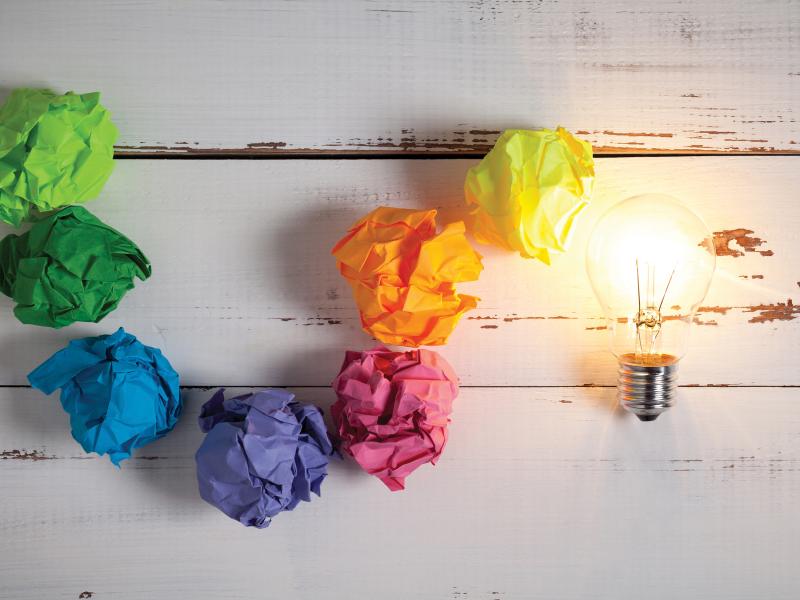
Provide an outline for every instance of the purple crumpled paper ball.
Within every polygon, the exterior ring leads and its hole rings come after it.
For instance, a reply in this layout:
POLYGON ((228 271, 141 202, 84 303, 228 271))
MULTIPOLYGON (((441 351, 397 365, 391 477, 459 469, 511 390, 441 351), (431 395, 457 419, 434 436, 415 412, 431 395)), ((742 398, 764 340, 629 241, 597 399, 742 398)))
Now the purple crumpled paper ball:
POLYGON ((322 482, 327 474, 327 466, 333 450, 320 410, 315 406, 295 401, 293 393, 280 389, 267 389, 227 399, 224 398, 224 389, 220 389, 203 405, 199 419, 200 428, 207 434, 196 454, 197 474, 201 497, 244 525, 262 528, 269 526, 272 517, 285 510, 292 510, 301 500, 310 501, 312 492, 319 496, 322 482))

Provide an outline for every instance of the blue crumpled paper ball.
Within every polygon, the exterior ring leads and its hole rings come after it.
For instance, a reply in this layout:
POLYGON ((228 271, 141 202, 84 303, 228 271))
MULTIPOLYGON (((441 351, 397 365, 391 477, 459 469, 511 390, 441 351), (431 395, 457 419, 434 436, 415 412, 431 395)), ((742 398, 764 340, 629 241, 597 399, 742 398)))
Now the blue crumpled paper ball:
POLYGON ((182 409, 178 376, 160 350, 144 345, 120 327, 114 334, 73 340, 27 376, 31 385, 48 394, 61 387, 61 404, 70 417, 72 435, 86 452, 95 452, 100 455, 107 454, 115 465, 130 457, 133 450, 164 436, 176 425, 182 409))
POLYGON ((227 399, 224 398, 224 390, 220 389, 203 405, 199 419, 200 427, 207 435, 196 454, 198 484, 201 497, 230 517, 247 526, 267 527, 273 517, 282 511, 294 509, 301 500, 310 501, 312 492, 319 496, 322 482, 327 474, 327 468, 333 449, 320 411, 317 407, 295 401, 293 393, 280 389, 268 389, 227 399))

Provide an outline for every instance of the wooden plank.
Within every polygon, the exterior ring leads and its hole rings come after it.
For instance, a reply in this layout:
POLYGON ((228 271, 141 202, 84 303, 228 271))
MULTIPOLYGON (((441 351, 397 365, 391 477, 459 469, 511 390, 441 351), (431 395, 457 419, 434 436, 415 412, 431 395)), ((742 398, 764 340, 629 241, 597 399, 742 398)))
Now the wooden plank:
MULTIPOLYGON (((349 288, 340 276, 328 251, 354 220, 380 204, 422 208, 441 207, 444 221, 461 215, 463 175, 474 160, 181 161, 121 160, 101 199, 86 206, 137 241, 153 262, 155 275, 128 295, 117 311, 98 325, 77 324, 58 331, 22 325, 11 316, 12 302, 0 298, 0 347, 4 348, 0 384, 26 384, 26 373, 72 338, 112 331, 121 324, 147 343, 161 347, 189 385, 328 385, 337 371, 345 348, 366 348, 375 343, 361 331, 349 288)), ((719 260, 718 272, 694 332, 690 352, 681 368, 683 385, 800 385, 796 359, 800 345, 796 232, 800 227, 800 209, 793 196, 800 183, 797 159, 786 157, 634 158, 599 160, 596 198, 577 227, 572 251, 556 259, 551 267, 482 245, 485 268, 480 280, 460 288, 483 298, 477 310, 469 312, 441 352, 452 362, 465 385, 613 385, 616 366, 606 347, 605 320, 587 282, 583 262, 585 238, 597 216, 618 199, 652 190, 671 193, 693 205, 715 231, 729 231, 728 251, 719 260)))
POLYGON ((142 0, 7 0, 0 21, 0 55, 14 58, 3 64, 0 97, 16 86, 42 85, 81 91, 101 90, 121 129, 119 151, 260 153, 309 152, 484 152, 501 129, 563 125, 589 139, 600 152, 797 152, 800 141, 796 99, 800 93, 799 49, 796 40, 800 14, 793 0, 727 3, 723 10, 716 0, 685 2, 678 0, 490 0, 473 2, 412 0, 334 2, 307 0, 293 2, 142 0))
MULTIPOLYGON (((800 525, 796 504, 800 493, 797 391, 784 389, 683 389, 681 403, 654 423, 643 424, 615 409, 612 389, 465 389, 457 401, 447 447, 438 465, 421 467, 409 480, 406 492, 392 494, 348 460, 333 463, 321 497, 277 518, 267 531, 247 530, 204 503, 197 495, 193 454, 202 438, 194 419, 210 391, 188 391, 186 413, 173 434, 147 447, 118 471, 106 459, 86 458, 68 435, 67 420, 56 400, 26 389, 0 390, 3 498, 0 528, 0 596, 13 599, 76 598, 83 592, 98 598, 246 598, 347 599, 377 593, 386 600, 473 598, 694 598, 792 599, 800 592, 795 556, 800 525), (14 457, 14 450, 49 457, 41 461, 14 457)), ((299 389, 298 397, 329 407, 332 391, 299 389)))

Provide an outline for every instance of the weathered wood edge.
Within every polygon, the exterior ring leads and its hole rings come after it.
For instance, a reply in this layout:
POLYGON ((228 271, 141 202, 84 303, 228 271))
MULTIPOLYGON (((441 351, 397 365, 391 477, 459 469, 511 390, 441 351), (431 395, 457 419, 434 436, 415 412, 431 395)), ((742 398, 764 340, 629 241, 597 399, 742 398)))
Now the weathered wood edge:
MULTIPOLYGON (((392 149, 377 148, 373 150, 333 150, 306 148, 289 149, 271 146, 263 146, 239 148, 200 148, 177 146, 128 146, 116 147, 114 155, 115 159, 172 159, 176 158, 193 159, 205 158, 210 159, 250 159, 255 158, 286 159, 344 159, 349 158, 400 159, 417 158, 442 159, 465 158, 482 158, 493 146, 488 144, 479 146, 466 146, 462 148, 429 150, 416 148, 392 149)), ((594 157, 611 158, 660 157, 745 156, 800 156, 800 150, 770 149, 764 148, 730 151, 710 149, 700 150, 674 149, 637 149, 609 146, 593 147, 594 157)))

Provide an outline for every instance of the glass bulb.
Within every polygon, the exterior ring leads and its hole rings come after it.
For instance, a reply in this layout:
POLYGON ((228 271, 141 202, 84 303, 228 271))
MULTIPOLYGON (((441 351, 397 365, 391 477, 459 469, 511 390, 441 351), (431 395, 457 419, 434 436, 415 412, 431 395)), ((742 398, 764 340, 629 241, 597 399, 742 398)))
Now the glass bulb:
POLYGON ((652 420, 674 403, 677 365, 687 350, 690 327, 699 306, 707 293, 715 267, 715 251, 711 232, 698 216, 674 198, 660 194, 647 194, 629 198, 617 204, 602 216, 593 229, 587 247, 587 271, 593 289, 606 316, 611 349, 619 362, 618 396, 623 406, 643 420, 652 420))

